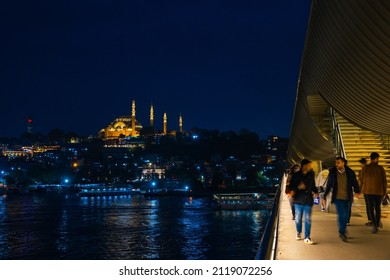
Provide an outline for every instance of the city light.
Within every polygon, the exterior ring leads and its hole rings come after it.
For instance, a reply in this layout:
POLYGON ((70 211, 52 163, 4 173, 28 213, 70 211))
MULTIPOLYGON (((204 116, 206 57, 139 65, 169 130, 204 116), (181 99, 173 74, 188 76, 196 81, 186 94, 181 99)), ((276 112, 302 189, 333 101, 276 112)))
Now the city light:
POLYGON ((65 180, 64 178, 64 183, 67 184, 71 181, 67 178, 65 180))
POLYGON ((156 186, 156 182, 153 181, 151 184, 154 188, 156 186))

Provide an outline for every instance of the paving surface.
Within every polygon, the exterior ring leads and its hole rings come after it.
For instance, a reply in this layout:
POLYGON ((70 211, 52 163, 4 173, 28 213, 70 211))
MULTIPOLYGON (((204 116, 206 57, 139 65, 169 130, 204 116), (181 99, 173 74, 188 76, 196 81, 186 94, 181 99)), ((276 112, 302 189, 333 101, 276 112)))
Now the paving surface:
POLYGON ((276 258, 279 260, 390 260, 390 208, 387 206, 383 206, 382 221, 384 225, 383 229, 377 234, 371 234, 371 227, 365 226, 366 218, 364 200, 360 199, 354 203, 352 213, 351 224, 348 228, 350 238, 348 243, 342 242, 338 235, 335 208, 333 205, 330 213, 325 213, 320 211, 320 207, 316 205, 313 207, 312 228, 311 237, 316 245, 307 245, 302 241, 295 241, 296 232, 295 227, 295 223, 292 219, 289 202, 287 197, 284 194, 281 200, 279 232, 276 258))

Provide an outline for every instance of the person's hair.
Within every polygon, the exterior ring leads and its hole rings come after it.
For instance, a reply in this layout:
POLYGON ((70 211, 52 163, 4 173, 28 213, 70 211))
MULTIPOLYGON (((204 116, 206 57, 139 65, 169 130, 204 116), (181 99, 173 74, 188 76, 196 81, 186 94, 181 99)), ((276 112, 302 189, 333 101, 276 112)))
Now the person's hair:
POLYGON ((307 159, 303 159, 301 162, 301 167, 302 167, 311 163, 311 161, 307 159))
POLYGON ((359 161, 359 163, 363 164, 367 164, 367 162, 366 158, 361 158, 359 161))
POLYGON ((300 165, 298 164, 293 164, 295 165, 291 166, 290 171, 289 169, 290 173, 294 173, 295 168, 298 167, 300 170, 300 165))
POLYGON ((300 165, 298 164, 294 164, 293 167, 292 165, 290 169, 293 170, 297 167, 300 168, 300 165))
POLYGON ((335 160, 340 160, 344 162, 346 165, 347 162, 345 158, 340 156, 339 156, 335 158, 337 159, 335 160))
POLYGON ((372 152, 370 156, 371 160, 374 160, 380 157, 380 155, 378 153, 374 152, 373 153, 372 152))

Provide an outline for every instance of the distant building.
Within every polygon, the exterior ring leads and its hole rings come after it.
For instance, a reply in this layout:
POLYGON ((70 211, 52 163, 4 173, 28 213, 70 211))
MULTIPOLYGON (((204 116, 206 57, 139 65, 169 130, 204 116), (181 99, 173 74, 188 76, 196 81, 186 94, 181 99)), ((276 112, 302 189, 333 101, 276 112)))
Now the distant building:
MULTIPOLYGON (((130 115, 122 116, 116 119, 112 122, 106 127, 99 131, 98 136, 100 138, 107 141, 113 140, 117 140, 127 138, 135 138, 141 136, 141 130, 143 130, 143 126, 141 124, 136 118, 136 105, 134 100, 132 103, 132 114, 130 115)), ((177 131, 168 131, 168 120, 167 113, 164 113, 163 118, 163 130, 162 134, 165 135, 176 136, 177 131)), ((153 103, 150 108, 150 128, 153 134, 156 135, 161 136, 161 133, 156 132, 154 127, 155 123, 155 113, 153 103)), ((179 132, 184 134, 183 125, 183 118, 180 113, 179 122, 179 132)), ((116 142, 107 144, 112 147, 117 146, 122 146, 122 144, 117 141, 116 142)), ((143 135, 145 137, 145 130, 143 135)))
POLYGON ((163 168, 158 167, 150 165, 150 166, 142 168, 142 174, 140 180, 143 181, 147 181, 159 179, 160 180, 165 179, 165 169, 163 168))
POLYGON ((269 157, 269 162, 280 160, 284 160, 286 159, 289 140, 287 138, 283 138, 278 136, 268 136, 266 140, 266 152, 269 157))
POLYGON ((143 127, 136 119, 136 109, 135 100, 132 103, 132 112, 131 116, 123 116, 116 119, 112 122, 105 128, 99 132, 99 138, 105 139, 107 140, 112 139, 116 139, 128 137, 138 137, 143 127))

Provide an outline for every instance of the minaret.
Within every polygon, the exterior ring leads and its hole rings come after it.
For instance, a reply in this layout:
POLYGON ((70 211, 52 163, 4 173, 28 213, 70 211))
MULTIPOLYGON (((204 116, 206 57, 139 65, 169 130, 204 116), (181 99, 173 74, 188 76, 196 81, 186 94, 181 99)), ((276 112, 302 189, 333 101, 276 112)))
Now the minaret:
POLYGON ((150 127, 153 128, 154 126, 154 108, 153 104, 151 104, 150 113, 150 127))
POLYGON ((136 136, 136 104, 134 99, 132 102, 132 121, 131 119, 132 123, 132 136, 136 136))
POLYGON ((183 133, 183 119, 181 114, 180 113, 179 122, 179 129, 180 133, 183 133))
POLYGON ((167 115, 168 114, 164 113, 164 125, 163 132, 165 136, 167 133, 167 115))

